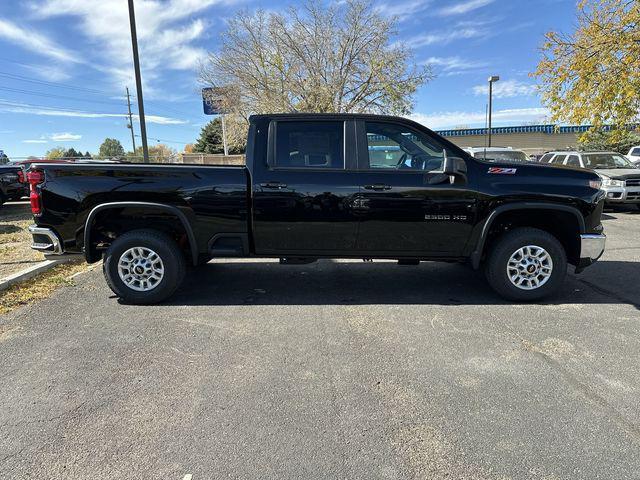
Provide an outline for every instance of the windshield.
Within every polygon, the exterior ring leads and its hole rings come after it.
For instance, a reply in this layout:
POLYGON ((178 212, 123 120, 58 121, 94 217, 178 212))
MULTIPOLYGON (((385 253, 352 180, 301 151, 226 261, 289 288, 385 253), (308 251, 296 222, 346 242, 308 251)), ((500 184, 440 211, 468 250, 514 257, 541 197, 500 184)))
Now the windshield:
POLYGON ((600 154, 583 154, 583 160, 585 168, 596 169, 613 169, 634 168, 636 167, 622 155, 616 154, 598 153, 600 154))
POLYGON ((475 158, 479 158, 488 161, 492 161, 496 162, 501 161, 513 161, 524 162, 528 161, 527 155, 524 152, 515 150, 511 151, 489 151, 480 151, 475 154, 475 158))

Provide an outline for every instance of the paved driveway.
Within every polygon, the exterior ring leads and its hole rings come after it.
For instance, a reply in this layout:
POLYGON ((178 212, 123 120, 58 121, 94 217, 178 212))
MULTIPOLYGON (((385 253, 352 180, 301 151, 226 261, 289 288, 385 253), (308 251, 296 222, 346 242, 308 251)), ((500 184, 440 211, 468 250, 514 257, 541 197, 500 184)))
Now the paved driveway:
POLYGON ((640 214, 615 212, 605 218, 610 247, 601 263, 577 277, 571 276, 560 298, 544 305, 514 305, 503 302, 488 289, 481 276, 461 266, 441 264, 399 266, 386 262, 322 262, 305 266, 281 266, 273 262, 251 261, 211 263, 194 274, 171 304, 149 307, 123 306, 111 297, 98 269, 78 278, 78 286, 62 288, 54 297, 0 319, 0 478, 161 479, 274 478, 358 478, 491 479, 640 478, 640 214))

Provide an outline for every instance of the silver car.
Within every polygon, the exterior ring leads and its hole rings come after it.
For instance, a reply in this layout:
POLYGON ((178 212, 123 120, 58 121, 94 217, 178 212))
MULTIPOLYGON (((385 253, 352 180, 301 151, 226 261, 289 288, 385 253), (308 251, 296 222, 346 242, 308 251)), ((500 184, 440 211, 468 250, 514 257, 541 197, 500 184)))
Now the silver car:
POLYGON ((634 205, 640 209, 640 169, 628 160, 625 156, 615 152, 594 152, 562 151, 560 152, 548 152, 551 156, 544 159, 551 164, 571 166, 594 170, 602 179, 602 189, 606 192, 605 203, 612 205, 634 205))

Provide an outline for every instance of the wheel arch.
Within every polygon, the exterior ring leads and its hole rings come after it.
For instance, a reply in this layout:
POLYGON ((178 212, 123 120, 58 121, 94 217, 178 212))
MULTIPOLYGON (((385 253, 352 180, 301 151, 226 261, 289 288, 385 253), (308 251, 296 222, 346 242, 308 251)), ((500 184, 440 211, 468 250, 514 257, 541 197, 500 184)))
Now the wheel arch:
POLYGON ((199 253, 196 238, 191 225, 185 213, 175 206, 161 203, 133 201, 127 202, 111 202, 99 204, 92 209, 88 215, 84 225, 84 231, 83 235, 85 259, 89 263, 93 263, 99 260, 100 257, 91 242, 94 229, 94 224, 98 215, 106 211, 120 209, 133 208, 151 211, 162 211, 176 217, 180 222, 186 234, 189 243, 189 247, 193 264, 197 266, 199 253))
POLYGON ((526 226, 539 228, 552 234, 560 240, 567 253, 567 258, 573 263, 577 261, 580 253, 579 235, 585 232, 585 219, 579 210, 573 206, 549 203, 524 202, 512 203, 514 204, 503 205, 493 210, 482 225, 481 232, 471 256, 471 263, 474 269, 478 269, 486 249, 490 244, 495 233, 495 228, 511 220, 518 219, 517 227, 526 226), (560 218, 572 219, 573 224, 553 223, 560 218), (576 230, 575 239, 571 239, 566 231, 576 230), (529 214, 529 218, 522 216, 518 217, 518 212, 529 214), (536 216, 531 216, 531 211, 538 212, 536 216), (551 215, 544 219, 544 212, 551 215))

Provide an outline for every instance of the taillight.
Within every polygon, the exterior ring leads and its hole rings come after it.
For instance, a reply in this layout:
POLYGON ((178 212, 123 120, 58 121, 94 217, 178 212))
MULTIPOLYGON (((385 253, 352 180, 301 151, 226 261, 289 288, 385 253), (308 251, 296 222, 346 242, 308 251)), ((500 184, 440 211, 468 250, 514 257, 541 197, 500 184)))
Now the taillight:
POLYGON ((21 170, 20 169, 17 173, 18 177, 18 181, 21 183, 25 183, 25 176, 23 171, 21 170))
POLYGON ((35 170, 27 173, 27 179, 29 183, 30 187, 30 201, 32 213, 36 216, 42 212, 41 198, 39 189, 37 188, 39 184, 44 183, 44 173, 41 171, 35 170))

